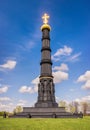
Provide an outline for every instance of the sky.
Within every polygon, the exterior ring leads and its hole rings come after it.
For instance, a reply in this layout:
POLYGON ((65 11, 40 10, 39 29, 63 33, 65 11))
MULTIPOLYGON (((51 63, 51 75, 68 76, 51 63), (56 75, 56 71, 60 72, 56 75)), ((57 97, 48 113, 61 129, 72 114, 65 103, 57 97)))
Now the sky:
POLYGON ((55 93, 56 101, 58 102, 62 100, 70 102, 75 101, 86 101, 90 102, 90 55, 89 57, 90 51, 90 1, 88 0, 36 0, 31 1, 29 0, 0 0, 0 110, 13 111, 14 108, 19 105, 23 107, 24 106, 29 107, 34 106, 34 104, 37 100, 37 94, 38 96, 37 90, 39 80, 38 78, 40 74, 41 46, 42 42, 41 41, 42 33, 40 29, 43 23, 42 18, 43 14, 46 13, 50 16, 49 23, 51 27, 50 37, 51 39, 50 44, 52 51, 51 56, 52 54, 52 60, 53 64, 52 69, 54 77, 55 89, 55 93))

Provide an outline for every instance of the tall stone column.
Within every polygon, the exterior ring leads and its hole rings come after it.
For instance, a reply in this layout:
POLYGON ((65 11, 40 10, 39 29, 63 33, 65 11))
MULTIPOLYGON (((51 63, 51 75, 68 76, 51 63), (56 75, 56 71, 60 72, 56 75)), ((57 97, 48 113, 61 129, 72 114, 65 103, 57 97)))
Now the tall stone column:
POLYGON ((41 27, 42 35, 42 41, 41 56, 41 60, 40 64, 41 66, 41 70, 39 79, 38 90, 38 100, 36 104, 35 103, 35 107, 58 107, 58 106, 55 100, 55 90, 53 81, 52 70, 51 52, 50 45, 50 32, 51 28, 49 24, 48 23, 47 25, 49 16, 46 14, 44 14, 43 18, 42 16, 43 22, 44 23, 41 27))

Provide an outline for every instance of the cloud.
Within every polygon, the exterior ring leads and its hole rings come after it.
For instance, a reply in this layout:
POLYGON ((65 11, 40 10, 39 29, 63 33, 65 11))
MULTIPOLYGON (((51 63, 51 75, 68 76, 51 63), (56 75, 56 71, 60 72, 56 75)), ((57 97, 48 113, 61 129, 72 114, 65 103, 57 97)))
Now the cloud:
POLYGON ((73 55, 66 59, 66 61, 78 61, 79 59, 80 54, 81 56, 81 52, 78 53, 73 55))
POLYGON ((55 83, 59 83, 63 81, 63 80, 67 80, 68 78, 68 73, 60 71, 55 71, 57 72, 53 72, 54 80, 55 83))
POLYGON ((82 101, 85 101, 90 102, 90 95, 84 97, 83 96, 82 101))
POLYGON ((4 64, 0 65, 0 70, 9 69, 10 70, 14 69, 17 63, 17 62, 13 60, 9 60, 4 64))
POLYGON ((55 97, 57 103, 61 102, 60 101, 60 97, 55 96, 57 97, 55 97))
POLYGON ((32 93, 32 88, 30 87, 25 86, 21 86, 21 89, 20 87, 19 92, 24 93, 32 93))
POLYGON ((37 85, 39 82, 39 77, 35 78, 35 79, 31 81, 31 83, 37 85))
MULTIPOLYGON (((56 72, 53 72, 54 79, 54 83, 59 83, 63 81, 63 80, 67 80, 68 78, 68 73, 62 71, 68 71, 69 69, 67 65, 63 63, 59 66, 56 66, 52 69, 56 72)), ((27 86, 25 85, 26 86, 21 86, 19 90, 20 93, 34 93, 38 91, 39 75, 38 77, 37 77, 31 81, 31 86, 27 86)))
POLYGON ((68 55, 70 55, 72 52, 72 48, 66 46, 66 45, 62 48, 58 49, 54 55, 55 56, 68 55))
POLYGON ((81 104, 83 103, 87 103, 88 104, 87 107, 87 113, 90 113, 90 95, 85 96, 80 98, 75 99, 76 102, 78 102, 79 107, 78 105, 78 110, 83 112, 83 108, 81 104))
POLYGON ((0 97, 0 111, 8 111, 12 112, 16 107, 17 106, 26 106, 27 101, 25 100, 21 100, 23 99, 16 101, 18 102, 14 102, 14 100, 12 104, 11 100, 12 102, 12 99, 8 97, 0 97))
POLYGON ((63 80, 67 80, 68 78, 68 73, 67 73, 63 71, 68 71, 69 69, 67 65, 67 64, 62 63, 60 66, 57 66, 53 67, 53 71, 54 81, 55 83, 59 83, 63 81, 63 80))
POLYGON ((74 61, 74 62, 79 60, 79 56, 81 55, 81 52, 74 54, 73 53, 73 49, 72 48, 65 45, 63 48, 59 48, 55 53, 55 54, 52 55, 52 60, 56 62, 59 61, 71 62, 74 61))
POLYGON ((0 94, 5 93, 6 93, 9 87, 10 86, 5 85, 1 87, 0 88, 0 94))
POLYGON ((0 101, 10 101, 12 100, 8 97, 0 97, 0 101))
POLYGON ((38 86, 36 85, 34 86, 21 86, 19 90, 20 93, 33 93, 37 92, 38 88, 38 86))
POLYGON ((89 70, 87 71, 82 75, 78 77, 80 78, 77 79, 77 82, 83 82, 85 84, 81 86, 83 87, 81 88, 86 89, 90 89, 90 71, 89 70))
POLYGON ((16 106, 23 106, 28 102, 26 100, 19 100, 16 106))
POLYGON ((80 102, 90 102, 90 95, 87 95, 87 96, 80 98, 75 99, 75 101, 80 102))
POLYGON ((63 63, 59 66, 56 66, 52 68, 53 72, 55 70, 59 71, 57 70, 62 71, 68 71, 69 69, 67 65, 63 63))
POLYGON ((15 106, 13 103, 10 103, 6 104, 0 103, 0 111, 10 111, 10 112, 14 110, 15 106))
POLYGON ((31 81, 31 86, 21 86, 19 90, 20 93, 34 93, 38 91, 38 89, 39 77, 37 77, 31 81))
MULTIPOLYGON (((54 70, 58 70, 58 71, 53 72, 54 79, 54 83, 59 83, 63 81, 63 80, 67 80, 68 78, 68 73, 64 72, 62 72, 66 70, 68 70, 68 66, 65 64, 61 64, 61 67, 59 68, 58 65, 56 69, 55 67, 54 70), (57 69, 58 68, 61 69, 59 70, 57 69), (61 70, 63 70, 63 71, 59 71, 61 70)), ((35 79, 31 81, 31 84, 33 85, 29 86, 21 86, 19 90, 20 93, 34 93, 38 91, 38 89, 39 77, 36 77, 35 79)))
POLYGON ((60 60, 60 57, 63 56, 69 56, 72 52, 73 51, 72 48, 68 47, 66 45, 62 48, 58 49, 54 55, 52 55, 52 60, 56 61, 60 60))

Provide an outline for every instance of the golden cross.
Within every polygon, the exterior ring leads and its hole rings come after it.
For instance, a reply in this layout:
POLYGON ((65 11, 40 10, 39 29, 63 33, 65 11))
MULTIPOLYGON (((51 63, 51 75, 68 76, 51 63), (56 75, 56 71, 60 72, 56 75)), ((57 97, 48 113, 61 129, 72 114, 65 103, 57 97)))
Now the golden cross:
POLYGON ((48 15, 45 13, 42 17, 44 25, 45 24, 47 24, 48 23, 49 15, 48 15))

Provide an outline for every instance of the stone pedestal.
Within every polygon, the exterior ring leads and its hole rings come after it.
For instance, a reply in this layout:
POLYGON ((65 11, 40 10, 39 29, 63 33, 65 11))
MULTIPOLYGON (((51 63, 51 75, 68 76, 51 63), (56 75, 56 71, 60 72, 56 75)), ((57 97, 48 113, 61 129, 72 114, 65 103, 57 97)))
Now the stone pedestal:
POLYGON ((82 113, 78 114, 74 114, 67 112, 66 112, 64 107, 50 108, 41 108, 29 107, 25 107, 24 106, 23 111, 24 112, 18 113, 15 115, 9 117, 14 118, 79 118, 77 117, 82 118, 83 117, 82 113))

